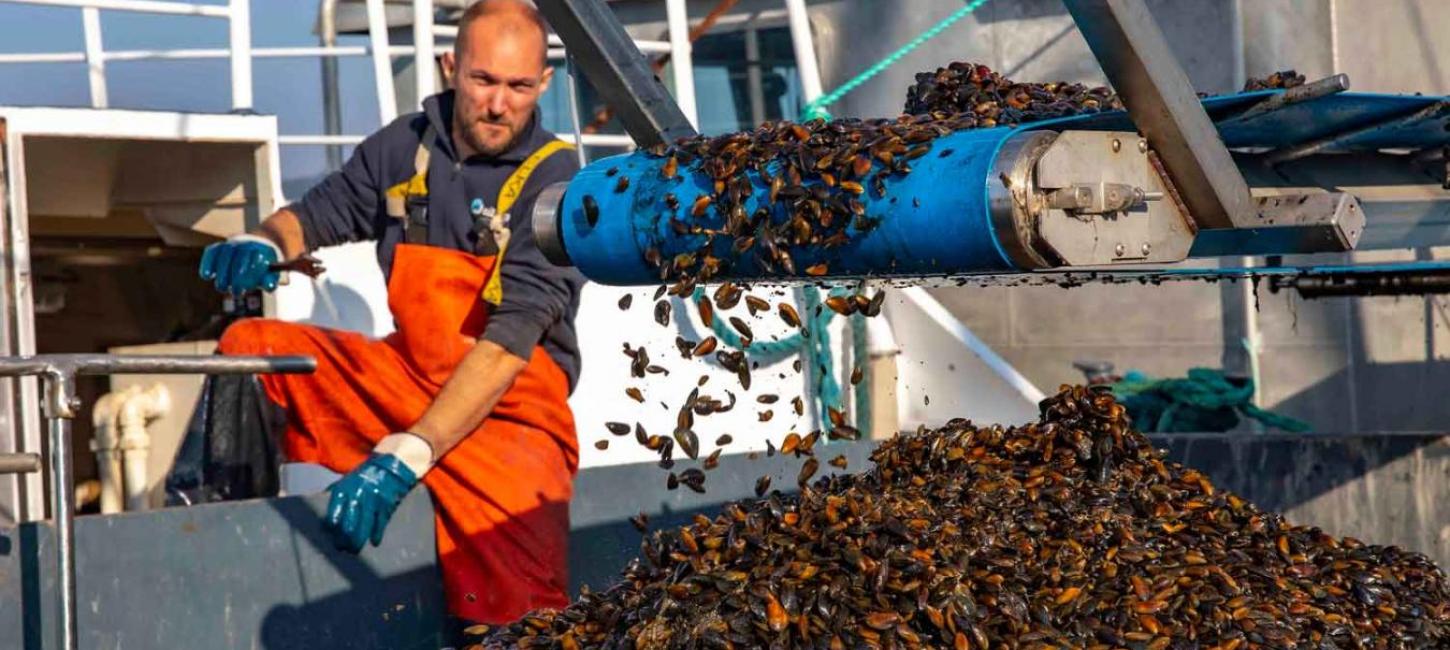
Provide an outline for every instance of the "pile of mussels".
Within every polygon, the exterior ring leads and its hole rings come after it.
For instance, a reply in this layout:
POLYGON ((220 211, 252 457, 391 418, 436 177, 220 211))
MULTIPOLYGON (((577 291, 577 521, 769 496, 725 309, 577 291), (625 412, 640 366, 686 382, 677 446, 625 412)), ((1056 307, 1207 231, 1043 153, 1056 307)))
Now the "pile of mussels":
POLYGON ((1129 429, 1124 410, 1109 394, 1068 386, 1042 404, 1039 422, 1005 429, 956 419, 940 429, 903 433, 875 450, 870 472, 822 477, 791 496, 772 491, 763 498, 728 504, 713 520, 699 515, 691 526, 650 533, 619 584, 605 591, 584 593, 567 609, 539 611, 483 635, 482 648, 1131 648, 1137 650, 1275 648, 1450 648, 1450 592, 1443 572, 1420 554, 1330 536, 1319 529, 1293 525, 1217 488, 1201 473, 1163 460, 1144 436, 1129 429))
POLYGON ((914 84, 908 90, 905 112, 914 115, 937 115, 972 114, 985 126, 1008 125, 1123 108, 1122 104, 1110 88, 1102 87, 1091 88, 1082 84, 1061 82, 1039 83, 1017 83, 983 65, 965 62, 954 62, 935 71, 918 73, 914 84))

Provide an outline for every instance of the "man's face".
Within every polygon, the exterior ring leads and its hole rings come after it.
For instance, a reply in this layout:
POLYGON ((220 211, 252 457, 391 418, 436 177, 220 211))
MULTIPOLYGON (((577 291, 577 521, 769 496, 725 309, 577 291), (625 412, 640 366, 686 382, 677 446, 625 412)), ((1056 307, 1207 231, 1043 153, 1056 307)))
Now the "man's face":
POLYGON ((475 20, 469 27, 470 33, 455 63, 452 77, 456 95, 454 111, 454 128, 472 155, 496 156, 506 151, 515 143, 529 123, 539 98, 549 85, 553 70, 543 65, 543 45, 536 31, 529 28, 500 28, 496 19, 475 20))

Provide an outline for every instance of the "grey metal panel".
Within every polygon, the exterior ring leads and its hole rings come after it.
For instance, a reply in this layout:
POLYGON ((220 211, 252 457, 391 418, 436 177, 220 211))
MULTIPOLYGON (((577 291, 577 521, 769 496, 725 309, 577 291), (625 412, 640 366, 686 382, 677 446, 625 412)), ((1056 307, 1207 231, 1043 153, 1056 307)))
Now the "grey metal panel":
POLYGON ((1154 437, 1154 442, 1167 448, 1169 458, 1205 472, 1217 486, 1236 493, 1268 511, 1282 512, 1291 523, 1316 526, 1337 537, 1351 536, 1372 544, 1394 545, 1423 553, 1443 568, 1450 569, 1450 502, 1438 497, 1450 493, 1450 436, 1439 434, 1294 435, 1290 434, 1179 434, 1154 437))
MULTIPOLYGON (((345 644, 350 648, 438 648, 445 609, 436 558, 432 508, 426 492, 418 489, 399 508, 382 547, 369 548, 357 557, 335 551, 320 522, 327 495, 226 503, 111 516, 82 517, 76 521, 80 647, 118 649, 215 648, 315 649, 345 644)), ((55 621, 53 533, 47 524, 27 524, 0 532, 0 648, 36 650, 52 648, 55 621)))

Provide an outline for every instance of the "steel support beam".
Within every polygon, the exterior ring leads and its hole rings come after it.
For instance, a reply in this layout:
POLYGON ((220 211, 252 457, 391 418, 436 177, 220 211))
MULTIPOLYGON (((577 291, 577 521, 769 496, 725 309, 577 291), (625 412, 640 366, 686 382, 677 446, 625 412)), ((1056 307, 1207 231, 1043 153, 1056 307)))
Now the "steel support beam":
POLYGON ((1123 101, 1132 120, 1156 152, 1193 219, 1202 228, 1227 228, 1250 223, 1255 215, 1248 188, 1161 31, 1142 0, 1063 0, 1110 82, 1123 101))
POLYGON ((629 135, 642 147, 673 143, 676 139, 695 136, 697 132, 663 84, 656 78, 642 54, 613 13, 602 0, 538 0, 538 7, 567 48, 573 61, 613 109, 629 135))

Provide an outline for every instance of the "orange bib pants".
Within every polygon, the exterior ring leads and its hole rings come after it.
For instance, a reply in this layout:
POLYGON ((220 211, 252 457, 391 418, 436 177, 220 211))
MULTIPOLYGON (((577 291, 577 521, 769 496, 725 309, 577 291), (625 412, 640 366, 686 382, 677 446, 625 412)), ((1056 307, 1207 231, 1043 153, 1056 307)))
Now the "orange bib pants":
MULTIPOLYGON (((398 330, 380 341, 355 333, 265 319, 240 320, 226 331, 218 349, 232 355, 312 355, 319 369, 312 375, 267 375, 260 378, 267 396, 288 411, 288 426, 281 446, 290 460, 320 464, 342 474, 358 466, 383 436, 408 429, 418 420, 486 326, 489 306, 480 298, 498 259, 429 246, 398 244, 388 286, 389 304, 398 330)), ((566 606, 568 509, 579 457, 573 417, 567 403, 569 384, 566 374, 541 347, 535 347, 527 366, 480 427, 441 458, 422 479, 435 501, 437 549, 450 611, 461 618, 486 623, 512 622, 533 608, 566 606)))

